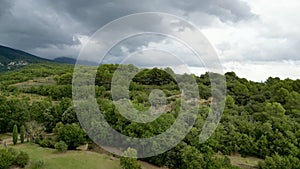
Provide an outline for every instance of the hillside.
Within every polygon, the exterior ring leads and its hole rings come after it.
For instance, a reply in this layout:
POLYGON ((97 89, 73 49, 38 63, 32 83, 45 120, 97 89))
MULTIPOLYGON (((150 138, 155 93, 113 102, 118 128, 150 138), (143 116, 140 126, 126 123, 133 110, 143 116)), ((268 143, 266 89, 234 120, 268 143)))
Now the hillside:
POLYGON ((52 62, 52 61, 30 54, 20 50, 18 50, 3 46, 0 45, 0 71, 11 70, 18 69, 16 68, 22 67, 31 63, 39 63, 52 62))
MULTIPOLYGON (((199 143, 199 138, 206 120, 211 109, 210 107, 215 97, 211 95, 211 85, 208 72, 200 76, 188 75, 175 75, 176 81, 163 69, 156 68, 150 69, 142 69, 132 80, 129 87, 129 98, 136 110, 131 111, 137 115, 146 114, 152 105, 149 98, 155 89, 161 90, 165 94, 166 102, 166 107, 158 118, 148 123, 139 123, 126 118, 119 112, 124 111, 126 107, 116 107, 116 103, 121 103, 124 92, 119 95, 116 102, 112 98, 112 79, 117 69, 122 68, 123 72, 140 70, 133 65, 111 65, 99 65, 95 80, 95 94, 99 108, 103 113, 109 124, 118 132, 124 135, 137 138, 149 138, 161 134, 172 126, 180 114, 182 103, 186 104, 180 96, 181 92, 177 81, 184 83, 188 82, 189 77, 195 78, 199 89, 200 103, 197 116, 189 134, 176 146, 170 150, 162 154, 141 160, 157 166, 177 169, 190 168, 222 168, 227 169, 248 168, 259 168, 263 169, 274 168, 292 169, 300 167, 300 80, 282 79, 273 76, 261 83, 249 81, 239 77, 232 71, 225 74, 227 88, 226 103, 220 122, 211 137, 204 143, 199 143)), ((8 71, 0 74, 0 135, 12 132, 15 124, 19 128, 24 125, 27 130, 36 125, 39 136, 33 135, 28 138, 35 138, 34 142, 41 146, 33 145, 37 148, 27 148, 35 152, 26 151, 26 144, 19 149, 28 153, 31 161, 36 160, 37 150, 46 151, 45 156, 50 158, 56 144, 63 140, 70 150, 58 158, 50 160, 66 162, 60 165, 74 167, 70 161, 76 161, 78 167, 85 164, 85 157, 89 160, 99 155, 86 156, 85 152, 79 153, 83 157, 78 159, 72 155, 78 146, 89 142, 91 151, 102 154, 90 139, 86 139, 86 133, 97 131, 101 123, 96 120, 88 121, 78 121, 72 98, 72 81, 74 64, 40 63, 36 64, 30 64, 14 71, 8 71), (79 126, 82 122, 91 127, 83 129, 79 126), (46 137, 45 132, 53 137, 46 137), (49 148, 51 149, 43 149, 39 147, 49 148)), ((103 145, 115 149, 111 143, 119 138, 107 131, 95 134, 96 139, 103 139, 103 145)), ((139 153, 155 150, 154 143, 136 150, 139 153)), ((82 75, 87 76, 92 67, 82 66, 82 75)), ((161 139, 162 143, 172 142, 174 138, 161 139)), ((88 118, 97 119, 97 114, 90 113, 88 118)), ((185 127, 178 127, 174 133, 181 132, 185 127)), ((191 121, 181 121, 187 127, 191 121)), ((45 168, 52 165, 46 161, 45 168)), ((135 143, 128 143, 130 148, 135 143)))

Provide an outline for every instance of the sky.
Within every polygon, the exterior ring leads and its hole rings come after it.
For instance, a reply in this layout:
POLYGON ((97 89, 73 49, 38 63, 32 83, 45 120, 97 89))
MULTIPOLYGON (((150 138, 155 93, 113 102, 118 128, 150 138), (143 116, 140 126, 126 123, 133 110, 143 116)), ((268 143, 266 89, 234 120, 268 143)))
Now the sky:
MULTIPOLYGON (((14 48, 23 50, 41 57, 52 59, 58 57, 65 56, 77 58, 82 48, 89 42, 89 38, 98 30, 107 24, 121 17, 135 13, 148 12, 161 12, 171 14, 182 18, 195 25, 209 41, 218 55, 223 68, 224 72, 233 71, 239 76, 255 81, 265 81, 269 76, 283 78, 300 79, 300 73, 300 1, 296 0, 186 0, 177 1, 161 0, 144 1, 136 0, 109 1, 97 0, 84 1, 80 0, 66 0, 62 1, 44 0, 0 0, 0 44, 14 48)), ((171 56, 164 52, 148 52, 149 49, 161 49, 171 52, 187 65, 192 73, 200 74, 205 71, 203 64, 196 62, 190 51, 176 40, 155 35, 144 35, 126 39, 113 47, 106 58, 105 63, 117 63, 122 56, 133 56, 129 60, 137 65, 147 67, 172 61, 171 56), (137 51, 148 51, 141 54, 137 51)), ((158 29, 164 29, 159 19, 150 19, 140 18, 146 23, 130 28, 125 28, 138 31, 150 26, 158 29)), ((113 39, 114 34, 109 34, 105 40, 113 39)), ((182 65, 178 65, 179 72, 182 65)), ((122 31, 121 27, 115 30, 122 31)), ((90 58, 85 59, 92 60, 92 53, 90 58)))

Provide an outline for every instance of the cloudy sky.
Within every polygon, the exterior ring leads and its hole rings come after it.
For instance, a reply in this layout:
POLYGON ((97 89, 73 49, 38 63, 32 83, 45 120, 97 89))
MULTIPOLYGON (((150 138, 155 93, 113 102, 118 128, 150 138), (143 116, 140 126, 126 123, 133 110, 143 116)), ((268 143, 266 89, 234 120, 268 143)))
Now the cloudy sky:
MULTIPOLYGON (((172 14, 183 18, 197 26, 212 44, 218 55, 225 71, 234 71, 240 76, 256 81, 263 81, 270 76, 295 79, 300 78, 300 4, 299 0, 276 0, 271 2, 267 0, 183 0, 179 1, 161 0, 144 1, 136 0, 109 1, 97 0, 84 1, 80 0, 66 0, 62 1, 44 0, 0 0, 0 44, 26 51, 45 58, 53 58, 62 56, 77 57, 83 46, 87 43, 90 36, 107 23, 126 15, 143 12, 162 12, 172 14)), ((192 59, 192 54, 174 40, 163 37, 145 35, 144 37, 135 37, 128 39, 117 45, 111 50, 106 60, 108 62, 116 62, 119 56, 132 55, 138 58, 130 60, 142 65, 140 61, 146 59, 139 59, 135 51, 151 48, 160 48, 167 49, 177 55, 182 56, 192 72, 198 74, 204 72, 203 67, 192 59)), ((148 58, 148 62, 160 60, 160 63, 172 60, 164 51, 161 56, 155 51, 156 56, 151 56, 152 52, 146 52, 143 58, 148 58)), ((132 29, 138 29, 144 26, 156 26, 162 23, 143 19, 146 23, 132 29)))

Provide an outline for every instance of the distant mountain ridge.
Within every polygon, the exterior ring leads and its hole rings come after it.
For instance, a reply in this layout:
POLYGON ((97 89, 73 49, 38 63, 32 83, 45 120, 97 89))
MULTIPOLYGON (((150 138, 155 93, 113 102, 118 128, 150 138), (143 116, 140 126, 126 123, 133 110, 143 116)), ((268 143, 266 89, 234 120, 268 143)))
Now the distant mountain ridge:
POLYGON ((53 60, 53 61, 62 63, 75 64, 76 63, 76 59, 70 57, 66 57, 64 56, 62 57, 58 57, 54 59, 53 60))
POLYGON ((53 60, 53 61, 61 63, 73 64, 77 64, 75 63, 82 65, 93 66, 97 66, 99 65, 95 62, 83 60, 78 60, 78 61, 74 58, 66 56, 61 56, 63 57, 58 57, 54 59, 53 60))
POLYGON ((36 63, 53 62, 53 61, 36 56, 20 50, 15 49, 0 45, 0 71, 11 70, 16 69, 20 67, 22 67, 31 63, 36 63))

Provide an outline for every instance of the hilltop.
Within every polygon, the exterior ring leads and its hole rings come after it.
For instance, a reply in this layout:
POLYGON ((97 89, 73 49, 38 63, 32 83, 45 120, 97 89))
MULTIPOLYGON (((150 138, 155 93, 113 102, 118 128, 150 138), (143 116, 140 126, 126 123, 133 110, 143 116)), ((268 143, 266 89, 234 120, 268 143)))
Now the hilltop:
POLYGON ((42 63, 53 62, 53 61, 36 56, 20 50, 15 49, 0 45, 0 71, 13 70, 24 66, 33 63, 42 63))

